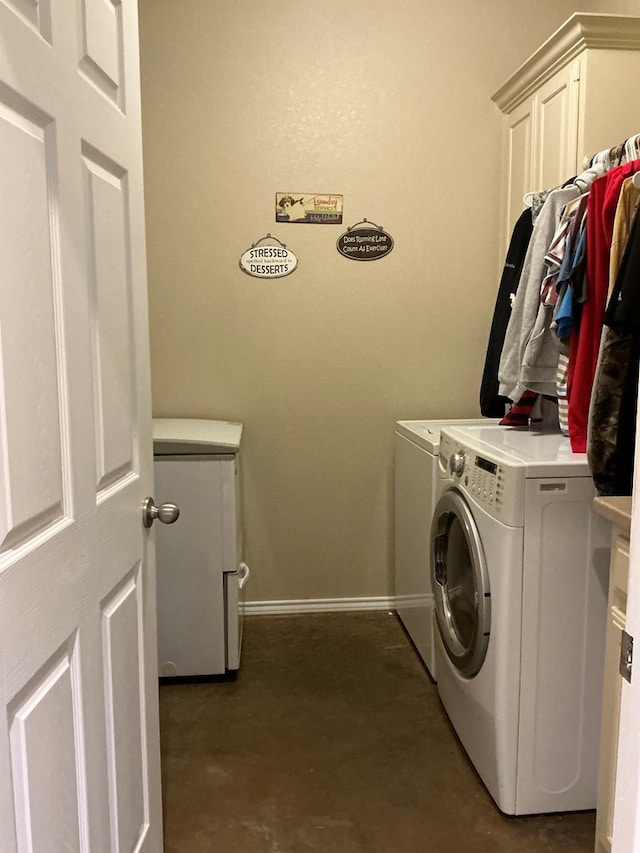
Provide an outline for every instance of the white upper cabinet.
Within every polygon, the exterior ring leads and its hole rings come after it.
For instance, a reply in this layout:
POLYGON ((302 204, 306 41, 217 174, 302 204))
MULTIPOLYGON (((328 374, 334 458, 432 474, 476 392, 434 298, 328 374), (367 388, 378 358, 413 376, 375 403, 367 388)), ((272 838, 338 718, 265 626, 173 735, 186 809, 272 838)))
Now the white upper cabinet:
POLYGON ((523 197, 527 192, 556 187, 582 169, 584 161, 600 150, 613 147, 640 130, 640 88, 633 84, 640 71, 640 17, 575 13, 520 67, 491 98, 505 115, 506 154, 505 177, 505 240, 509 239, 513 226, 524 206, 523 197))

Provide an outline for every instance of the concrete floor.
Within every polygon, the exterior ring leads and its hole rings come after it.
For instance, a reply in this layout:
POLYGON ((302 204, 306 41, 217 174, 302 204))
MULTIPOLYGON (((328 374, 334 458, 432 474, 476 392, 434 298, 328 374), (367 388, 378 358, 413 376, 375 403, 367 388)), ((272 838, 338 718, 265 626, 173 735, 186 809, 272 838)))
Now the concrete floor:
POLYGON ((163 686, 160 694, 166 853, 462 853, 582 853, 594 850, 594 812, 508 819, 497 810, 455 737, 434 687, 395 615, 377 612, 246 618, 242 666, 236 682, 163 686))

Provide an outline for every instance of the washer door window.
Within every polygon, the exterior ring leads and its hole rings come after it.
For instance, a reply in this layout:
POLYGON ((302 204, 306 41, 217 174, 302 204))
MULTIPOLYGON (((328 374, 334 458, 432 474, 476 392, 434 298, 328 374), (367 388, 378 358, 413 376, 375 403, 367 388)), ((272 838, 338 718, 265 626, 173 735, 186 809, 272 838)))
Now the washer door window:
POLYGON ((444 647, 451 661, 463 676, 472 677, 479 671, 485 658, 489 640, 490 626, 490 594, 488 573, 480 536, 468 505, 460 493, 453 489, 443 493, 435 509, 431 532, 431 579, 437 622, 444 647))

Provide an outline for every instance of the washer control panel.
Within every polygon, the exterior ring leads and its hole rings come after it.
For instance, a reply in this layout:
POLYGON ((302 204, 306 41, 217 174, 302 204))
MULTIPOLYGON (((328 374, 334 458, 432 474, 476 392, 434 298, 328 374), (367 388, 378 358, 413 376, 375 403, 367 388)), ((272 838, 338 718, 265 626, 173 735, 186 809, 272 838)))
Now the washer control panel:
POLYGON ((501 466, 497 463, 476 455, 470 468, 470 476, 465 478, 465 485, 479 502, 494 505, 499 512, 504 500, 504 472, 501 466))
POLYGON ((503 517, 509 497, 510 490, 503 466, 497 461, 488 459, 467 449, 456 453, 456 457, 464 455, 464 465, 458 475, 455 470, 451 469, 453 479, 471 495, 475 501, 496 517, 503 517))
POLYGON ((507 465, 498 456, 483 455, 481 448, 466 447, 443 431, 440 448, 440 474, 469 495, 471 499, 492 516, 499 519, 505 524, 514 525, 521 523, 523 497, 519 497, 519 487, 523 492, 521 480, 525 473, 516 467, 507 465))

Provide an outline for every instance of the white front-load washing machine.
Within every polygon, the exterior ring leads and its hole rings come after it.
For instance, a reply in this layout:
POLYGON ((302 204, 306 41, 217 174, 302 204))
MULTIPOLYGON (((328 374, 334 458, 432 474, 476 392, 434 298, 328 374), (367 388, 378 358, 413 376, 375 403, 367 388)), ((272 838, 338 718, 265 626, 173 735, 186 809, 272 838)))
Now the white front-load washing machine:
POLYGON ((436 679, 433 616, 433 599, 429 570, 429 538, 438 480, 438 457, 441 429, 446 426, 497 424, 496 420, 480 419, 451 419, 447 420, 412 420, 398 421, 395 426, 394 444, 395 466, 395 609, 432 678, 436 679))
POLYGON ((591 809, 596 807, 597 776, 609 561, 609 531, 607 523, 592 511, 594 488, 584 454, 572 454, 567 437, 500 427, 456 427, 442 430, 439 455, 440 487, 432 522, 430 556, 436 624, 436 662, 439 696, 466 752, 499 808, 510 815, 591 809))

